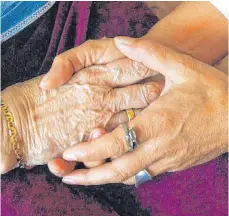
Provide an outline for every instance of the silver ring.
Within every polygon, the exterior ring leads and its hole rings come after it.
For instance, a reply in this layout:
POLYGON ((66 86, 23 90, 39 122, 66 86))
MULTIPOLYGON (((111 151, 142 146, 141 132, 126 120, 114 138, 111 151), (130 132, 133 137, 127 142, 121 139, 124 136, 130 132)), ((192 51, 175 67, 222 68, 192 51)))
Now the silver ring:
MULTIPOLYGON (((145 169, 141 171, 134 176, 135 182, 135 187, 138 188, 139 186, 147 181, 151 180, 152 179, 150 174, 149 174, 145 169)), ((133 149, 137 148, 139 144, 136 137, 136 133, 135 133, 134 129, 129 129, 129 133, 132 144, 133 142, 132 146, 133 144, 133 149)))
POLYGON ((129 136, 132 148, 132 150, 136 149, 138 145, 138 140, 137 142, 136 134, 134 130, 135 129, 129 129, 129 136))
MULTIPOLYGON (((124 126, 126 141, 128 143, 129 151, 132 151, 137 148, 139 144, 137 140, 136 134, 133 128, 129 129, 128 128, 126 124, 124 126)), ((152 179, 151 175, 145 169, 141 171, 134 176, 135 186, 137 188, 142 184, 152 179)))
POLYGON ((129 133, 129 130, 126 123, 123 123, 122 126, 124 130, 125 134, 125 138, 127 147, 128 147, 128 151, 132 151, 133 149, 133 147, 129 133))
POLYGON ((145 170, 145 169, 141 171, 134 176, 135 186, 137 188, 142 184, 150 180, 152 180, 152 178, 150 174, 145 170))

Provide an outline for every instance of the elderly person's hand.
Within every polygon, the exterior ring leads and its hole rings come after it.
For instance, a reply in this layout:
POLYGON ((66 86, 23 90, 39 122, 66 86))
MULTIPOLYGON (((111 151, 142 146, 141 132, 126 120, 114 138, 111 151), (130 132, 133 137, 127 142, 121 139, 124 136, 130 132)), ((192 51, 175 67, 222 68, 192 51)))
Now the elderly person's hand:
MULTIPOLYGON (((4 102, 9 108, 9 110, 13 115, 18 133, 17 142, 22 152, 24 162, 30 166, 45 164, 52 159, 57 157, 61 157, 64 150, 73 144, 87 140, 92 129, 100 127, 111 130, 127 120, 123 116, 122 110, 130 108, 144 108, 158 96, 162 87, 160 83, 149 82, 145 84, 139 84, 121 88, 113 88, 108 85, 96 85, 86 84, 82 85, 74 83, 68 83, 58 88, 47 91, 42 90, 39 86, 40 81, 42 77, 37 78, 18 84, 9 87, 2 91, 2 98, 4 102)), ((1 173, 5 173, 16 166, 16 157, 9 139, 9 132, 7 126, 7 121, 2 112, 1 116, 2 124, 1 153, 1 173)))
MULTIPOLYGON (((55 88, 65 83, 76 83, 81 84, 104 85, 112 87, 121 87, 143 81, 144 83, 154 81, 158 82, 159 88, 154 89, 153 95, 159 95, 161 90, 160 88, 164 82, 163 77, 159 76, 153 76, 159 73, 153 70, 152 70, 138 62, 125 57, 117 48, 113 39, 109 38, 103 38, 99 40, 88 40, 80 46, 69 50, 57 56, 54 60, 50 71, 45 75, 40 84, 40 88, 47 90, 55 88)), ((74 169, 74 164, 58 159, 50 161, 49 166, 50 170, 56 175, 61 176, 74 169)), ((84 163, 88 167, 97 166, 104 162, 103 160, 94 162, 84 163)), ((127 121, 126 112, 122 112, 119 116, 119 123, 127 121)), ((110 131, 116 127, 112 126, 107 127, 110 131)), ((117 97, 117 103, 123 99, 117 97)), ((136 115, 141 110, 135 110, 136 115)), ((104 129, 102 133, 105 133, 104 129)))
POLYGON ((69 50, 57 56, 54 60, 51 68, 47 74, 45 75, 40 84, 40 87, 47 90, 55 88, 65 83, 71 79, 70 83, 76 82, 80 84, 91 83, 89 84, 104 85, 108 85, 112 87, 117 87, 129 85, 159 73, 148 68, 142 64, 138 62, 125 57, 117 48, 114 43, 114 39, 110 38, 104 38, 97 40, 89 40, 84 43, 78 47, 69 50), (74 78, 70 77, 75 73, 74 78))
POLYGON ((76 170, 64 176, 63 182, 70 184, 76 184, 89 185, 120 182, 133 182, 133 176, 138 172, 146 168, 149 173, 154 176, 167 171, 176 171, 185 169, 208 161, 228 151, 227 144, 228 103, 227 76, 218 70, 204 63, 202 63, 188 56, 180 54, 161 45, 156 44, 149 40, 139 39, 132 39, 124 37, 119 37, 114 40, 118 48, 124 55, 137 62, 141 62, 153 73, 157 71, 164 75, 166 80, 162 95, 145 109, 141 113, 128 123, 128 127, 135 130, 140 146, 132 152, 128 152, 128 147, 126 143, 123 128, 119 127, 112 131, 94 140, 74 145, 65 151, 63 155, 64 159, 70 161, 90 162, 110 158, 114 158, 111 162, 89 169, 84 169, 76 170))

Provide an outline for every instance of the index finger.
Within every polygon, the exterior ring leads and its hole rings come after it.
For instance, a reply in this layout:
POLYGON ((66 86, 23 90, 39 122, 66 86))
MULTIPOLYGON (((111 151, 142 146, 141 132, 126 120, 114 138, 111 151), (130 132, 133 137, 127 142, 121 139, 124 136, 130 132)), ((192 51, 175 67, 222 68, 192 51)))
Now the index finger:
POLYGON ((102 136, 96 139, 90 140, 92 141, 77 144, 71 147, 64 151, 63 156, 64 159, 69 161, 90 162, 96 161, 99 160, 103 160, 110 157, 122 155, 123 153, 127 152, 128 148, 126 145, 125 140, 125 135, 124 131, 122 127, 118 127, 113 131, 102 136))
POLYGON ((78 47, 69 50, 60 54, 60 55, 56 56, 49 72, 45 75, 40 84, 40 87, 44 89, 49 89, 57 87, 63 84, 71 78, 72 74, 86 67, 90 66, 94 64, 105 64, 118 59, 122 58, 123 56, 116 47, 113 39, 106 38, 108 39, 93 40, 89 40, 84 43, 78 47), (108 54, 112 52, 112 55, 108 54))
MULTIPOLYGON (((126 143, 125 136, 125 132, 122 126, 120 126, 113 131, 102 136, 89 142, 80 143, 73 146, 64 151, 63 156, 65 160, 73 161, 86 162, 90 162, 100 160, 104 160, 104 159, 121 155, 128 151, 128 147, 126 143)), ((148 132, 151 130, 158 131, 158 128, 153 129, 149 124, 148 116, 142 116, 142 113, 141 113, 132 120, 128 123, 128 127, 134 129, 139 142, 141 143, 146 141, 146 140, 150 139, 151 133, 148 132)), ((151 117, 155 119, 155 123, 156 121, 157 115, 151 117)))
POLYGON ((161 159, 161 153, 152 145, 148 145, 147 142, 141 146, 133 151, 114 159, 112 162, 106 163, 100 166, 88 169, 83 169, 75 170, 69 174, 64 176, 62 182, 69 184, 90 185, 94 185, 112 183, 120 183, 126 180, 140 171, 144 169, 152 163, 161 159), (148 153, 151 152, 151 154, 148 153))

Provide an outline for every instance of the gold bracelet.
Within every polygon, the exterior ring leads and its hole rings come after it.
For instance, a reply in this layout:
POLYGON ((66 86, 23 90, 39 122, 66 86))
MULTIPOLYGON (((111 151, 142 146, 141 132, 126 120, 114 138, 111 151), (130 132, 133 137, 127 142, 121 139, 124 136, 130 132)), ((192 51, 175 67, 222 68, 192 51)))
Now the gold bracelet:
POLYGON ((14 119, 12 113, 8 110, 8 106, 1 100, 1 108, 3 112, 3 113, 7 120, 7 124, 9 132, 10 137, 10 141, 13 147, 13 149, 17 157, 17 161, 19 165, 20 168, 24 168, 25 166, 22 161, 23 159, 22 154, 20 152, 20 148, 18 143, 17 142, 17 131, 15 126, 14 119))

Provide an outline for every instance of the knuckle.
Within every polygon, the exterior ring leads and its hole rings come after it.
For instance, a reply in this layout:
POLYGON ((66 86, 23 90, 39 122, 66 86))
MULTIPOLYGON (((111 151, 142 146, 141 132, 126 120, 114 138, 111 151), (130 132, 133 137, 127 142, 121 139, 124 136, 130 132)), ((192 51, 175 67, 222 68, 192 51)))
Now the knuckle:
POLYGON ((162 128, 167 128, 166 132, 172 131, 170 130, 173 129, 173 131, 176 127, 177 129, 177 123, 179 123, 179 121, 177 121, 177 116, 180 114, 176 111, 174 111, 167 108, 164 108, 162 109, 158 112, 156 117, 157 117, 158 122, 162 128))
POLYGON ((85 47, 84 55, 85 59, 84 57, 84 63, 85 67, 86 67, 92 64, 96 63, 98 56, 98 55, 100 52, 101 48, 98 43, 98 41, 94 40, 90 40, 92 39, 88 40, 87 40, 84 45, 85 46, 84 49, 85 47))
POLYGON ((90 174, 90 170, 84 174, 83 183, 85 185, 92 185, 93 183, 94 182, 90 181, 90 176, 89 178, 90 174))
POLYGON ((111 91, 110 91, 106 94, 104 96, 104 106, 109 110, 113 112, 116 112, 117 108, 117 100, 114 100, 114 98, 115 98, 117 94, 117 90, 115 89, 111 91))
POLYGON ((105 103, 108 109, 113 112, 115 113, 122 109, 126 105, 127 99, 126 97, 130 97, 126 94, 124 94, 120 93, 118 89, 114 89, 108 93, 105 98, 105 103))
POLYGON ((95 40, 91 39, 87 40, 85 43, 85 45, 90 46, 94 45, 95 44, 95 40))
POLYGON ((66 57, 65 59, 64 55, 57 55, 54 59, 54 61, 52 62, 56 63, 61 64, 65 62, 66 61, 66 57))
POLYGON ((182 153, 182 157, 186 157, 185 156, 190 154, 191 153, 192 154, 193 153, 189 145, 189 143, 184 141, 185 142, 181 143, 180 148, 182 153))
POLYGON ((170 158, 171 162, 174 163, 176 161, 177 157, 176 151, 173 145, 170 143, 171 144, 167 144, 165 147, 165 148, 164 152, 165 150, 164 154, 166 158, 170 158))
POLYGON ((162 85, 158 83, 154 82, 150 82, 150 83, 143 84, 142 88, 141 89, 142 92, 141 92, 145 102, 147 103, 147 106, 149 104, 157 98, 160 94, 162 90, 162 85))
POLYGON ((90 39, 91 40, 87 40, 85 43, 85 47, 86 45, 89 49, 91 54, 92 54, 96 57, 99 58, 96 60, 100 60, 98 59, 101 58, 106 50, 106 49, 108 46, 108 45, 104 47, 104 43, 101 43, 102 39, 100 42, 100 40, 96 40, 90 39))
POLYGON ((141 78, 146 78, 150 76, 152 72, 153 71, 140 62, 135 61, 131 60, 129 60, 130 62, 130 64, 132 68, 133 75, 141 78))
POLYGON ((116 151, 115 154, 117 156, 122 155, 125 151, 126 153, 126 150, 127 148, 125 143, 123 139, 115 135, 114 136, 114 143, 116 151))
POLYGON ((170 162, 169 165, 169 170, 173 172, 178 171, 183 169, 181 168, 185 166, 185 165, 184 161, 180 161, 175 157, 170 157, 169 162, 170 162))
POLYGON ((144 109, 139 115, 139 120, 141 117, 141 121, 138 121, 138 125, 135 125, 134 128, 138 138, 138 141, 141 143, 145 142, 149 139, 153 138, 157 136, 153 122, 152 123, 150 119, 149 121, 149 115, 146 114, 148 113, 144 113, 144 109))
MULTIPOLYGON (((125 70, 127 69, 125 68, 121 65, 120 64, 121 61, 123 62, 125 62, 121 60, 118 64, 117 61, 110 63, 106 64, 106 67, 104 71, 105 71, 104 76, 104 81, 106 81, 106 84, 112 87, 122 86, 120 84, 120 83, 124 77, 129 72, 125 70)), ((129 62, 129 59, 128 60, 129 62)))
POLYGON ((135 168, 136 166, 140 167, 145 168, 146 166, 146 162, 149 163, 147 162, 152 162, 153 158, 158 157, 159 155, 155 150, 153 155, 151 152, 153 151, 152 145, 148 143, 149 144, 142 144, 141 147, 143 153, 144 151, 144 154, 138 154, 137 156, 137 160, 136 158, 137 164, 136 162, 135 168))
POLYGON ((187 156, 190 154, 189 148, 179 144, 180 145, 175 145, 175 146, 171 144, 169 150, 167 152, 170 159, 170 164, 172 164, 174 168, 181 168, 186 166, 186 162, 188 158, 187 156))
POLYGON ((163 88, 163 84, 160 82, 155 82, 151 83, 152 93, 153 91, 156 95, 160 95, 160 94, 163 88))
POLYGON ((83 77, 81 79, 85 81, 85 83, 93 84, 97 83, 95 84, 101 84, 101 79, 99 75, 98 77, 100 70, 100 69, 98 65, 93 65, 93 66, 86 68, 80 71, 78 74, 80 74, 79 77, 83 77))
POLYGON ((56 64, 61 67, 63 66, 67 68, 74 68, 74 65, 70 59, 63 54, 59 54, 61 55, 57 55, 54 59, 53 64, 56 64))
MULTIPOLYGON (((145 84, 143 84, 140 89, 141 95, 142 98, 145 104, 145 106, 149 105, 151 102, 151 98, 152 94, 153 94, 155 93, 151 92, 151 85, 147 84, 143 85, 145 84)), ((154 94, 153 96, 155 97, 154 94)))
POLYGON ((112 170, 112 178, 113 178, 115 183, 120 183, 126 180, 125 174, 124 173, 122 169, 115 167, 113 167, 112 170))

